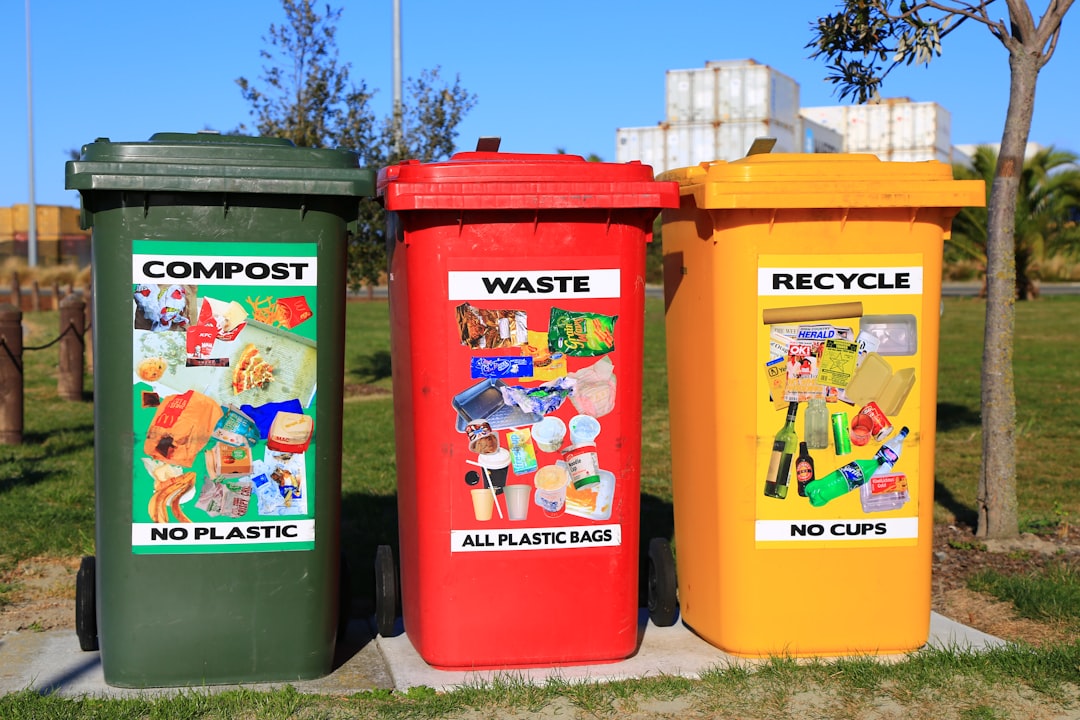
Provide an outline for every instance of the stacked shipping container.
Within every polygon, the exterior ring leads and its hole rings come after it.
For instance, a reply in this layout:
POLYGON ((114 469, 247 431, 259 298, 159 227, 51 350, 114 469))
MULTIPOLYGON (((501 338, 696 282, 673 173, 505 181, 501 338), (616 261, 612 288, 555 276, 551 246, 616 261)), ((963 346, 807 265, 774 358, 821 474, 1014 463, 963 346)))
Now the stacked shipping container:
POLYGON ((716 160, 733 160, 744 156, 755 138, 768 136, 777 139, 773 152, 860 152, 876 154, 882 160, 908 161, 929 160, 951 161, 950 114, 936 103, 914 103, 907 99, 895 99, 872 105, 799 108, 799 86, 794 80, 766 65, 750 60, 708 62, 704 68, 667 71, 665 82, 666 120, 659 125, 616 129, 616 162, 638 161, 651 165, 656 173, 716 160))
POLYGON ((733 159, 744 156, 755 138, 766 136, 776 138, 775 152, 798 152, 802 144, 802 129, 798 113, 800 88, 794 80, 770 67, 751 60, 708 62, 704 68, 668 71, 666 75, 666 121, 656 126, 617 129, 616 162, 638 160, 651 165, 656 173, 716 159, 733 159))

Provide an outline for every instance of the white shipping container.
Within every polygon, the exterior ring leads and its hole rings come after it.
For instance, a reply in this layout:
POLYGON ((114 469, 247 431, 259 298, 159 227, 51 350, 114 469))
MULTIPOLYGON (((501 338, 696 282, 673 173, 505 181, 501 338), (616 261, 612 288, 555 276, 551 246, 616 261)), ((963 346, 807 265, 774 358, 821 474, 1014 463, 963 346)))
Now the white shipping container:
POLYGON ((795 125, 799 103, 799 86, 793 79, 769 67, 750 60, 710 62, 703 68, 666 71, 666 118, 669 123, 725 121, 763 121, 776 119, 791 125, 795 125))
POLYGON ((624 163, 637 160, 653 168, 654 174, 658 174, 666 169, 664 165, 666 152, 666 135, 662 125, 645 127, 621 128, 616 131, 616 155, 615 162, 624 163))
POLYGON ((839 153, 843 151, 843 135, 838 131, 800 115, 800 126, 799 139, 801 143, 801 152, 808 153, 839 153))
POLYGON ((952 164, 952 156, 951 149, 947 150, 943 150, 939 148, 928 147, 926 148, 919 148, 895 150, 884 152, 875 153, 880 160, 899 162, 918 162, 932 160, 936 160, 948 164, 952 164))
POLYGON ((951 139, 951 114, 943 107, 935 103, 923 102, 895 108, 893 125, 900 149, 911 149, 930 147, 950 153, 952 144, 951 139))
POLYGON ((773 152, 780 153, 799 152, 800 146, 797 142, 795 128, 767 122, 710 123, 661 124, 657 126, 636 128, 624 128, 617 130, 616 162, 640 161, 651 166, 656 174, 669 170, 687 167, 717 160, 734 160, 745 156, 755 139, 762 137, 772 137, 777 139, 773 152))
POLYGON ((800 116, 820 125, 838 132, 843 137, 845 129, 847 106, 822 106, 818 107, 806 107, 800 108, 799 113, 800 116))
POLYGON ((811 120, 841 132, 844 138, 843 151, 852 153, 869 152, 882 157, 922 155, 931 148, 935 155, 951 156, 951 117, 947 110, 935 103, 925 102, 916 103, 906 99, 891 99, 880 103, 862 105, 802 108, 801 114, 811 120))

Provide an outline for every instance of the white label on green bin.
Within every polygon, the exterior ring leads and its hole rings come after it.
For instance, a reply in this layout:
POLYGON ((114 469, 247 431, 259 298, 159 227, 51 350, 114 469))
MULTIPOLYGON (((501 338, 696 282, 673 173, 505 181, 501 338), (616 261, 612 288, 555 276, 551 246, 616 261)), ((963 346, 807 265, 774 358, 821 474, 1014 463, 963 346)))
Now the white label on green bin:
POLYGON ((135 554, 165 554, 311 550, 315 542, 316 370, 317 245, 309 243, 222 243, 142 240, 132 242, 133 407, 132 547, 135 554))

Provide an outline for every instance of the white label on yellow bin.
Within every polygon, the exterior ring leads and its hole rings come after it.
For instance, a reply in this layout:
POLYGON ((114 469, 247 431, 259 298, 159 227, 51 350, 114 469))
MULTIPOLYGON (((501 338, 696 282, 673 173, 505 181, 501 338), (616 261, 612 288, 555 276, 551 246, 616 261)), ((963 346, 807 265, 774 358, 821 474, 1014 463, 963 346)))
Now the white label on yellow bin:
POLYGON ((573 527, 552 527, 494 530, 451 530, 451 552, 522 550, 541 550, 590 547, 620 546, 621 542, 621 526, 617 524, 607 524, 573 527))
POLYGON ((922 268, 917 266, 911 267, 812 267, 799 266, 795 267, 760 267, 758 271, 758 294, 771 296, 778 295, 790 296, 803 295, 905 295, 922 293, 922 268))
POLYGON ((917 253, 873 254, 762 254, 757 261, 756 371, 756 459, 752 478, 755 507, 755 542, 759 547, 884 546, 911 545, 917 543, 920 506, 933 500, 921 497, 920 459, 923 368, 923 256, 917 253), (845 491, 846 474, 841 468, 854 460, 873 473, 876 452, 903 427, 910 429, 893 470, 906 476, 904 487, 869 487, 845 491), (825 400, 829 425, 825 447, 808 441, 805 423, 809 401, 818 398, 825 400), (871 401, 878 406, 865 413, 884 413, 892 429, 878 440, 879 429, 868 433, 860 419, 858 441, 852 429, 853 420, 871 401), (793 457, 785 458, 788 439, 779 438, 791 402, 798 402, 793 457), (858 351, 854 363, 850 355, 862 331, 882 333, 875 353, 858 351), (912 380, 903 397, 896 402, 888 381, 895 376, 912 380), (807 442, 812 465, 798 461, 800 442, 807 442), (848 398, 847 387, 859 383, 858 402, 848 398), (860 328, 863 316, 875 316, 874 328, 860 328), (834 420, 843 446, 838 454, 834 420), (820 483, 810 492, 809 478, 820 483), (820 503, 811 505, 810 494, 820 503), (868 357, 863 374, 858 371, 868 357))
POLYGON ((881 540, 912 539, 918 537, 918 518, 906 518, 880 519, 865 516, 856 518, 823 521, 819 519, 811 520, 774 521, 758 520, 755 525, 755 540, 759 542, 766 541, 820 541, 824 540, 843 541, 872 539, 881 540))

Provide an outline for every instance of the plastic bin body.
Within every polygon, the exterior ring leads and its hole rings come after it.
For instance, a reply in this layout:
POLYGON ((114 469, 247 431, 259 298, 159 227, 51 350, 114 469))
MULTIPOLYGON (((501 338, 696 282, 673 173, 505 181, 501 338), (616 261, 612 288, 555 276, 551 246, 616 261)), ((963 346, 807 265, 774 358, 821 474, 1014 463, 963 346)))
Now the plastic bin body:
POLYGON ((300 149, 280 139, 158 133, 147 143, 113 143, 102 139, 83 147, 82 159, 67 164, 67 186, 81 191, 85 226, 92 226, 95 431, 96 543, 98 636, 106 682, 123 687, 171 686, 294 680, 323 676, 331 672, 338 618, 341 409, 347 223, 356 219, 360 196, 373 194, 373 172, 359 169, 355 153, 300 149), (219 420, 230 407, 244 410, 257 427, 238 438, 236 426, 219 420), (179 476, 186 489, 182 494, 154 494, 179 476), (221 484, 230 491, 210 501, 221 484))
MULTIPOLYGON (((757 155, 733 162, 706 164, 661 175, 681 182, 682 207, 663 213, 667 344, 677 568, 682 620, 703 638, 726 652, 746 656, 880 654, 912 650, 926 643, 929 632, 936 393, 943 239, 958 208, 984 202, 982 182, 957 182, 943 163, 882 163, 870 155, 757 155), (765 487, 775 436, 784 424, 789 400, 800 399, 795 431, 803 442, 807 397, 826 393, 829 414, 847 412, 846 428, 865 404, 889 396, 893 438, 904 425, 910 430, 892 474, 906 479, 908 497, 894 496, 891 509, 864 510, 860 488, 816 508, 798 492, 793 458, 787 498, 766 497, 765 487), (815 364, 808 383, 789 354, 800 326, 826 325, 803 332, 815 364), (881 372, 868 392, 864 378, 857 402, 843 402, 837 395, 868 362, 881 372), (879 338, 878 354, 872 358, 858 336, 863 329, 879 338), (824 356, 824 341, 834 339, 824 356)), ((874 439, 840 456, 830 428, 827 448, 809 450, 819 479, 850 461, 872 458, 882 444, 874 439)))
MULTIPOLYGON (((678 203, 675 183, 656 183, 648 165, 588 163, 578 156, 459 153, 446 163, 408 163, 383 169, 378 180, 393 235, 389 279, 397 460, 402 613, 407 636, 427 664, 443 668, 525 667, 615 661, 631 655, 637 642, 644 252, 658 208, 678 203), (534 483, 538 473, 565 460, 555 446, 529 440, 537 465, 510 466, 505 483, 527 486, 527 516, 520 521, 509 517, 508 494, 498 494, 489 520, 475 513, 471 490, 483 489, 485 469, 474 465, 489 439, 471 446, 466 422, 486 417, 501 449, 508 449, 511 427, 535 430, 541 418, 558 417, 568 426, 578 413, 594 415, 601 429, 594 443, 600 478, 594 506, 566 504, 557 518, 546 515, 534 483), (595 404, 578 410, 572 397, 539 413, 500 418, 509 409, 494 388, 534 389, 610 361, 616 384, 596 389, 595 404), (557 315, 587 324, 570 344, 556 345, 557 315), (466 484, 470 470, 479 484, 466 484)), ((571 446, 569 429, 557 448, 571 446)))

